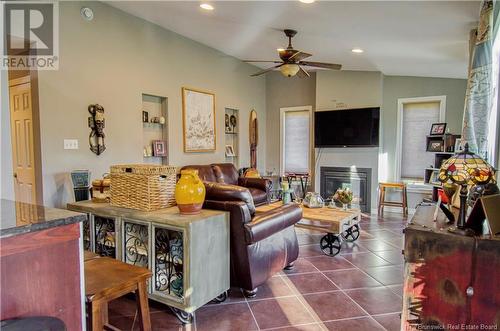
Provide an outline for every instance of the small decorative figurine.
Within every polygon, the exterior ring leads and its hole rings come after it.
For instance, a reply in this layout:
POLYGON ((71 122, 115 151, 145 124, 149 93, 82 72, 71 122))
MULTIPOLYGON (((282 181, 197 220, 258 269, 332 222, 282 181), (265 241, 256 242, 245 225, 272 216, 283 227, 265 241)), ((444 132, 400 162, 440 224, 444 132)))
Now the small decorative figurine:
POLYGON ((91 115, 88 119, 88 125, 91 129, 89 136, 89 140, 90 150, 97 155, 102 154, 106 149, 104 140, 105 136, 104 131, 103 132, 105 126, 104 109, 101 105, 97 104, 92 104, 94 105, 89 105, 88 110, 91 115))

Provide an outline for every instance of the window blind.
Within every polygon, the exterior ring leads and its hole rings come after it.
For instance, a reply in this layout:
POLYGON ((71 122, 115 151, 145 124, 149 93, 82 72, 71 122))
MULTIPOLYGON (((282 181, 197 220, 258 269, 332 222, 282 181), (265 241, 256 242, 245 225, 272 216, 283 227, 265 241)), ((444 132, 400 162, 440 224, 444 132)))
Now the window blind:
POLYGON ((310 147, 310 120, 308 111, 287 111, 284 116, 284 173, 309 173, 310 147))
POLYGON ((440 102, 423 102, 421 103, 412 103, 404 104, 403 108, 402 135, 402 142, 401 179, 408 179, 423 180, 425 169, 434 163, 434 154, 426 151, 426 136, 429 135, 432 123, 439 122, 440 102))

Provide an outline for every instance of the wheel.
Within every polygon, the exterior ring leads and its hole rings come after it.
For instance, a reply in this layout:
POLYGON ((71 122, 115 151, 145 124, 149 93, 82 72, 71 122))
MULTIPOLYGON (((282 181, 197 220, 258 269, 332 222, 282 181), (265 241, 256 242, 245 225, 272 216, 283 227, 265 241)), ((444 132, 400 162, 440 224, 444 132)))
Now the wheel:
POLYGON ((212 300, 210 301, 213 303, 221 303, 225 301, 228 297, 228 293, 229 292, 225 291, 224 292, 212 300))
POLYGON ((329 256, 333 256, 337 255, 340 251, 341 247, 341 243, 339 237, 328 232, 324 237, 323 236, 320 242, 320 247, 324 254, 328 255, 329 256))
POLYGON ((344 231, 341 235, 343 239, 349 242, 352 242, 358 239, 360 235, 359 227, 360 226, 356 224, 344 231))
POLYGON ((193 319, 193 315, 192 313, 188 313, 180 309, 173 307, 169 306, 170 309, 183 324, 191 324, 193 319))

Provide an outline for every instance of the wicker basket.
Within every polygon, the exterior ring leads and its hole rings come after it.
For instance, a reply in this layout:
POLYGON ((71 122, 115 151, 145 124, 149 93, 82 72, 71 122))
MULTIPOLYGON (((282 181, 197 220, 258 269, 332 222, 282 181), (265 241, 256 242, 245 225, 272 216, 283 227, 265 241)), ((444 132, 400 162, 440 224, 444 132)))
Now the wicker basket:
POLYGON ((175 205, 176 166, 152 165, 132 164, 130 165, 117 165, 111 166, 110 170, 111 188, 110 186, 111 201, 111 205, 128 208, 146 211, 151 211, 170 207, 175 205))

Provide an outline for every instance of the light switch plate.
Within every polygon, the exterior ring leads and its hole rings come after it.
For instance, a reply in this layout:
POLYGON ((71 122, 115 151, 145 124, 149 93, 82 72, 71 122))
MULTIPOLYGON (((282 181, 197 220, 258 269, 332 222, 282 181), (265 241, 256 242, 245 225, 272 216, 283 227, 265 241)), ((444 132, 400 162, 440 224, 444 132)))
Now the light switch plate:
POLYGON ((78 140, 76 139, 64 139, 64 148, 65 150, 72 149, 74 150, 78 149, 78 140))

